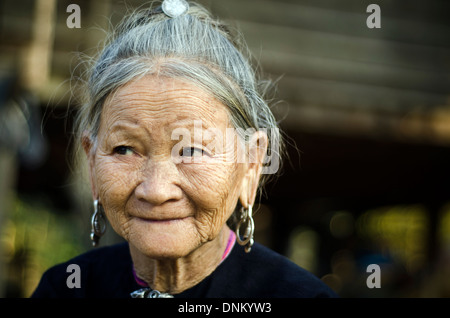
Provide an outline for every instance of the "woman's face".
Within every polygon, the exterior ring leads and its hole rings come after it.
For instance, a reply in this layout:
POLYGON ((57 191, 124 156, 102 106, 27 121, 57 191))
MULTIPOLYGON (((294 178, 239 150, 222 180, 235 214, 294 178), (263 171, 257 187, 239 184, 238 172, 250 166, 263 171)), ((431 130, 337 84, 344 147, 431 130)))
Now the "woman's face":
POLYGON ((230 147, 211 149, 211 141, 197 131, 200 122, 203 129, 214 128, 225 136, 227 128, 231 128, 227 108, 207 93, 195 86, 182 80, 148 76, 123 86, 108 98, 104 105, 97 140, 85 148, 89 158, 93 195, 99 199, 114 230, 147 256, 158 258, 173 258, 185 256, 204 243, 217 237, 234 209, 242 193, 246 191, 247 164, 223 160, 230 147))

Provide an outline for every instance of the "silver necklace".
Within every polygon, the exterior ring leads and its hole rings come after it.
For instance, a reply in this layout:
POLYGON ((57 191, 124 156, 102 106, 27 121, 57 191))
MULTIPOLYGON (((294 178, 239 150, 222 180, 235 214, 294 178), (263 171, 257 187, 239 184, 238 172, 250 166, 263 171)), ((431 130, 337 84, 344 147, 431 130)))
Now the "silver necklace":
POLYGON ((156 290, 153 290, 149 288, 143 288, 130 293, 130 294, 132 298, 174 298, 173 295, 171 295, 167 293, 162 293, 156 290))

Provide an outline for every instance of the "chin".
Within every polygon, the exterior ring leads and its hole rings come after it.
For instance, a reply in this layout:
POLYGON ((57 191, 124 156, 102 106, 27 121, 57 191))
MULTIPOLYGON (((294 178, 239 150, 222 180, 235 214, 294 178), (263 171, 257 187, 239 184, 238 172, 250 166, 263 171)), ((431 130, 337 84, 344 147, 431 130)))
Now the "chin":
POLYGON ((149 229, 148 226, 137 226, 136 230, 131 232, 127 237, 127 241, 140 251, 140 252, 148 257, 158 259, 173 259, 185 257, 198 247, 200 243, 197 236, 189 229, 171 229, 165 228, 149 229))

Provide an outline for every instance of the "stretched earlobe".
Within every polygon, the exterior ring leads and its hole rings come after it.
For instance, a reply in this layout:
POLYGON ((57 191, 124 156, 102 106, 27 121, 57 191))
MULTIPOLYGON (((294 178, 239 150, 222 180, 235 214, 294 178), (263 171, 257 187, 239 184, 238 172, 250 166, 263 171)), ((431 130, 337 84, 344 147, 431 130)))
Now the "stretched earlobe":
POLYGON ((81 144, 86 155, 89 157, 90 151, 92 150, 93 144, 92 140, 88 132, 86 131, 84 131, 81 137, 81 144))
POLYGON ((91 187, 92 195, 94 199, 98 196, 95 184, 95 180, 94 175, 95 177, 94 169, 95 165, 94 142, 87 131, 85 131, 82 135, 81 140, 81 144, 87 158, 89 174, 90 181, 91 187))
POLYGON ((252 136, 249 142, 247 170, 241 185, 241 190, 240 201, 243 207, 247 209, 249 205, 254 205, 261 175, 262 168, 268 146, 268 139, 267 134, 262 131, 256 131, 252 136))

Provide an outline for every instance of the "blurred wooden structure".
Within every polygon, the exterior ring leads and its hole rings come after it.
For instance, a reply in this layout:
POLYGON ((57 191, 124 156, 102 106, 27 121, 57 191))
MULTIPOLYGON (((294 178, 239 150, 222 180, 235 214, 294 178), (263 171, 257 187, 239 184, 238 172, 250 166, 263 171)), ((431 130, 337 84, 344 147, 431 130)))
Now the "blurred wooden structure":
MULTIPOLYGON (((278 81, 278 95, 283 101, 275 106, 274 110, 287 133, 298 146, 301 155, 292 147, 288 148, 293 164, 286 163, 285 172, 276 183, 268 187, 269 196, 262 201, 273 211, 272 247, 284 253, 291 230, 299 224, 308 224, 318 228, 327 212, 346 208, 356 215, 369 208, 388 204, 421 203, 429 207, 431 230, 428 239, 430 261, 435 257, 437 240, 435 235, 441 206, 450 200, 450 71, 450 2, 442 0, 423 1, 325 0, 204 0, 200 2, 240 30, 265 74, 278 81), (367 5, 377 2, 381 8, 381 29, 369 29, 366 25, 367 5)), ((29 89, 39 97, 42 109, 64 114, 71 105, 70 81, 71 73, 79 74, 77 52, 92 54, 104 38, 103 29, 118 22, 126 9, 142 5, 144 1, 98 0, 18 1, 4 0, 0 3, 0 74, 16 74, 23 80, 34 63, 45 70, 37 72, 41 79, 31 83, 24 81, 22 86, 29 89), (81 29, 70 29, 66 27, 67 5, 77 3, 81 9, 81 29), (45 67, 45 61, 26 64, 28 54, 33 47, 47 48, 50 64, 45 67), (32 25, 46 14, 47 36, 32 25), (35 16, 38 3, 51 6, 35 16)), ((67 136, 63 135, 61 120, 49 118, 45 122, 49 130, 48 137, 52 146, 46 171, 25 171, 20 176, 19 191, 51 191, 69 175, 63 162, 67 136)), ((323 237, 330 250, 324 252, 325 259, 344 242, 334 242, 324 231, 323 237)), ((58 190, 52 197, 57 201, 69 197, 58 190)), ((325 264, 320 273, 328 271, 325 264)))

